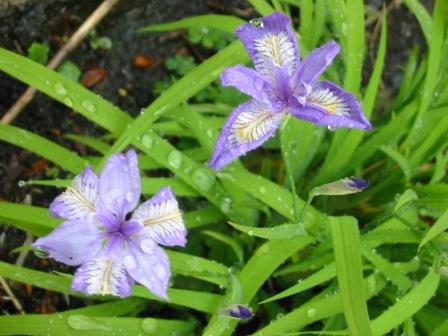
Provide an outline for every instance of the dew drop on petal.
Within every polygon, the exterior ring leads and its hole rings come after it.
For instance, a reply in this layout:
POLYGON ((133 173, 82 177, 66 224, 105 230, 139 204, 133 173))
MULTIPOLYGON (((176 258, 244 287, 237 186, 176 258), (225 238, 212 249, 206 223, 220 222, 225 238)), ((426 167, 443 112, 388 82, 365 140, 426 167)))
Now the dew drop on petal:
POLYGON ((127 202, 132 202, 134 198, 134 196, 133 192, 129 191, 128 191, 125 196, 127 202))
POLYGON ((151 333, 151 334, 156 332, 158 328, 158 324, 156 320, 152 318, 145 318, 141 321, 140 325, 141 329, 145 332, 147 333, 151 333))
POLYGON ((253 26, 258 28, 259 26, 260 28, 264 26, 261 18, 256 18, 249 21, 249 23, 253 26))
POLYGON ((125 267, 131 270, 135 269, 137 265, 135 259, 132 255, 126 255, 123 259, 123 263, 125 267))
POLYGON ((327 126, 327 129, 330 131, 335 131, 336 129, 336 127, 332 126, 327 126))
POLYGON ((59 95, 64 96, 65 94, 66 96, 68 92, 67 90, 63 84, 59 82, 56 82, 54 85, 55 92, 59 95))
POLYGON ((143 252, 148 253, 152 253, 154 249, 154 243, 153 241, 149 239, 145 239, 140 243, 140 247, 143 252))
POLYGON ((168 155, 167 160, 169 165, 174 168, 178 170, 181 166, 183 161, 182 154, 178 151, 171 151, 168 155))

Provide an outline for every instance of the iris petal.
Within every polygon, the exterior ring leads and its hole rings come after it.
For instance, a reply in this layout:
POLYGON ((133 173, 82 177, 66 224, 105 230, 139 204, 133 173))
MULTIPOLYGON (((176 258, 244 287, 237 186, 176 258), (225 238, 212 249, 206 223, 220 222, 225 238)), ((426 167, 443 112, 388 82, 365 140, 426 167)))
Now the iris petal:
POLYGON ((269 106, 256 100, 252 100, 238 106, 232 113, 223 128, 215 146, 215 150, 212 158, 209 163, 209 166, 214 169, 219 169, 235 159, 251 150, 260 146, 271 137, 279 126, 284 114, 280 112, 275 114, 269 106))
POLYGON ((181 212, 179 209, 178 204, 170 188, 164 187, 159 190, 157 194, 137 208, 132 216, 132 220, 141 223, 144 227, 143 232, 144 236, 160 244, 168 246, 185 246, 186 242, 186 236, 187 232, 184 225, 181 212))

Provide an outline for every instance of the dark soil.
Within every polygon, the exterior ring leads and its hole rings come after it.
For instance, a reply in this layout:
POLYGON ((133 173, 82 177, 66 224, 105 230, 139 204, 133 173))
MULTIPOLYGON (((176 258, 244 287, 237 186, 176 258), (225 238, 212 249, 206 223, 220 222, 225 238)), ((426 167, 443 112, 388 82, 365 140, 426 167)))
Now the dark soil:
MULTIPOLYGON (((180 52, 195 55, 183 34, 150 33, 136 34, 137 29, 150 24, 166 22, 195 15, 209 13, 233 14, 245 18, 257 16, 245 0, 220 1, 142 0, 129 0, 121 2, 97 27, 97 35, 110 37, 114 46, 109 50, 93 50, 86 39, 68 58, 84 71, 101 67, 107 71, 106 77, 91 89, 131 114, 136 115, 155 98, 152 89, 155 82, 163 78, 167 72, 162 63, 167 57, 180 52), (136 55, 144 55, 157 65, 144 69, 134 66, 133 59, 136 55)), ((0 46, 24 55, 33 41, 45 42, 50 46, 52 55, 58 50, 65 36, 70 36, 101 1, 97 0, 85 1, 68 0, 60 1, 28 1, 26 5, 0 12, 0 46)), ((90 135, 102 135, 103 131, 62 105, 38 93, 13 124, 62 144, 85 155, 86 149, 81 146, 75 147, 60 134, 75 133, 90 135)), ((17 181, 43 177, 46 170, 51 164, 28 152, 8 144, 0 143, 0 200, 21 203, 26 199, 36 205, 47 206, 58 191, 50 188, 18 188, 17 181)), ((390 88, 388 95, 396 91, 400 81, 402 69, 413 46, 418 43, 424 49, 424 41, 417 22, 404 6, 390 6, 388 17, 389 32, 387 61, 384 76, 384 87, 390 88)), ((57 294, 11 282, 11 286, 27 312, 48 312, 76 307, 82 304, 80 300, 66 298, 57 294)), ((5 74, 0 72, 0 115, 4 114, 23 92, 26 86, 5 74)), ((13 228, 3 226, 0 230, 0 259, 15 263, 16 256, 8 252, 21 245, 26 234, 13 228)), ((38 269, 67 271, 63 266, 29 255, 25 265, 38 269)), ((368 44, 376 47, 379 35, 375 32, 374 23, 369 27, 368 44)), ((0 287, 0 302, 5 312, 17 313, 10 301, 1 302, 1 297, 6 296, 0 287)), ((382 0, 367 1, 375 11, 382 10, 382 0)), ((364 79, 368 80, 370 71, 366 71, 364 79)), ((372 62, 369 58, 368 63, 370 69, 372 62)))

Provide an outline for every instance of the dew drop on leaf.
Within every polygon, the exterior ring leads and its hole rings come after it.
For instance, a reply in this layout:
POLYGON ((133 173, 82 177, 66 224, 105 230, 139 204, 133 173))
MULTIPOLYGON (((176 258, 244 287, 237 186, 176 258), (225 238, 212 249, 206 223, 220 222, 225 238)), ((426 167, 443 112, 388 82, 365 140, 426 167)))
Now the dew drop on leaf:
POLYGON ((151 136, 146 134, 147 135, 145 135, 141 138, 141 142, 143 146, 149 149, 150 148, 152 148, 153 144, 153 140, 151 136))
POLYGON ((84 108, 88 111, 92 113, 94 113, 96 111, 96 107, 95 107, 94 103, 89 100, 83 100, 82 103, 81 103, 84 108))
POLYGON ((216 178, 214 174, 208 170, 203 168, 199 168, 195 170, 194 170, 192 174, 192 178, 195 185, 200 189, 204 191, 208 191, 212 189, 212 188, 215 183, 216 178))
POLYGON ((58 82, 54 84, 54 87, 55 91, 57 94, 62 96, 67 95, 68 91, 67 90, 63 84, 59 82, 58 82))
POLYGON ((67 324, 72 328, 78 330, 100 330, 109 331, 110 329, 109 327, 102 323, 88 316, 82 315, 72 315, 67 318, 67 324))
POLYGON ((314 318, 317 314, 317 310, 315 308, 312 308, 308 309, 306 313, 309 318, 314 318))
POLYGON ((177 151, 171 151, 168 155, 167 160, 169 165, 174 168, 177 169, 178 169, 181 167, 183 159, 181 153, 177 151))

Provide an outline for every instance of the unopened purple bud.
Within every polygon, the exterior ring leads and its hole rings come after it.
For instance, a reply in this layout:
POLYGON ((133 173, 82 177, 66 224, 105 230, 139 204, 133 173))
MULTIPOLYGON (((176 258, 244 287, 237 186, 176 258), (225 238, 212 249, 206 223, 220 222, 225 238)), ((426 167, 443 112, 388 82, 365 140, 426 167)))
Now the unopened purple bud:
POLYGON ((348 178, 350 180, 349 185, 354 188, 361 190, 363 190, 368 187, 369 183, 368 181, 353 176, 348 178))
POLYGON ((242 320, 249 320, 253 318, 254 314, 252 310, 249 306, 240 304, 236 304, 234 305, 233 305, 223 309, 223 314, 227 315, 234 318, 242 320))

